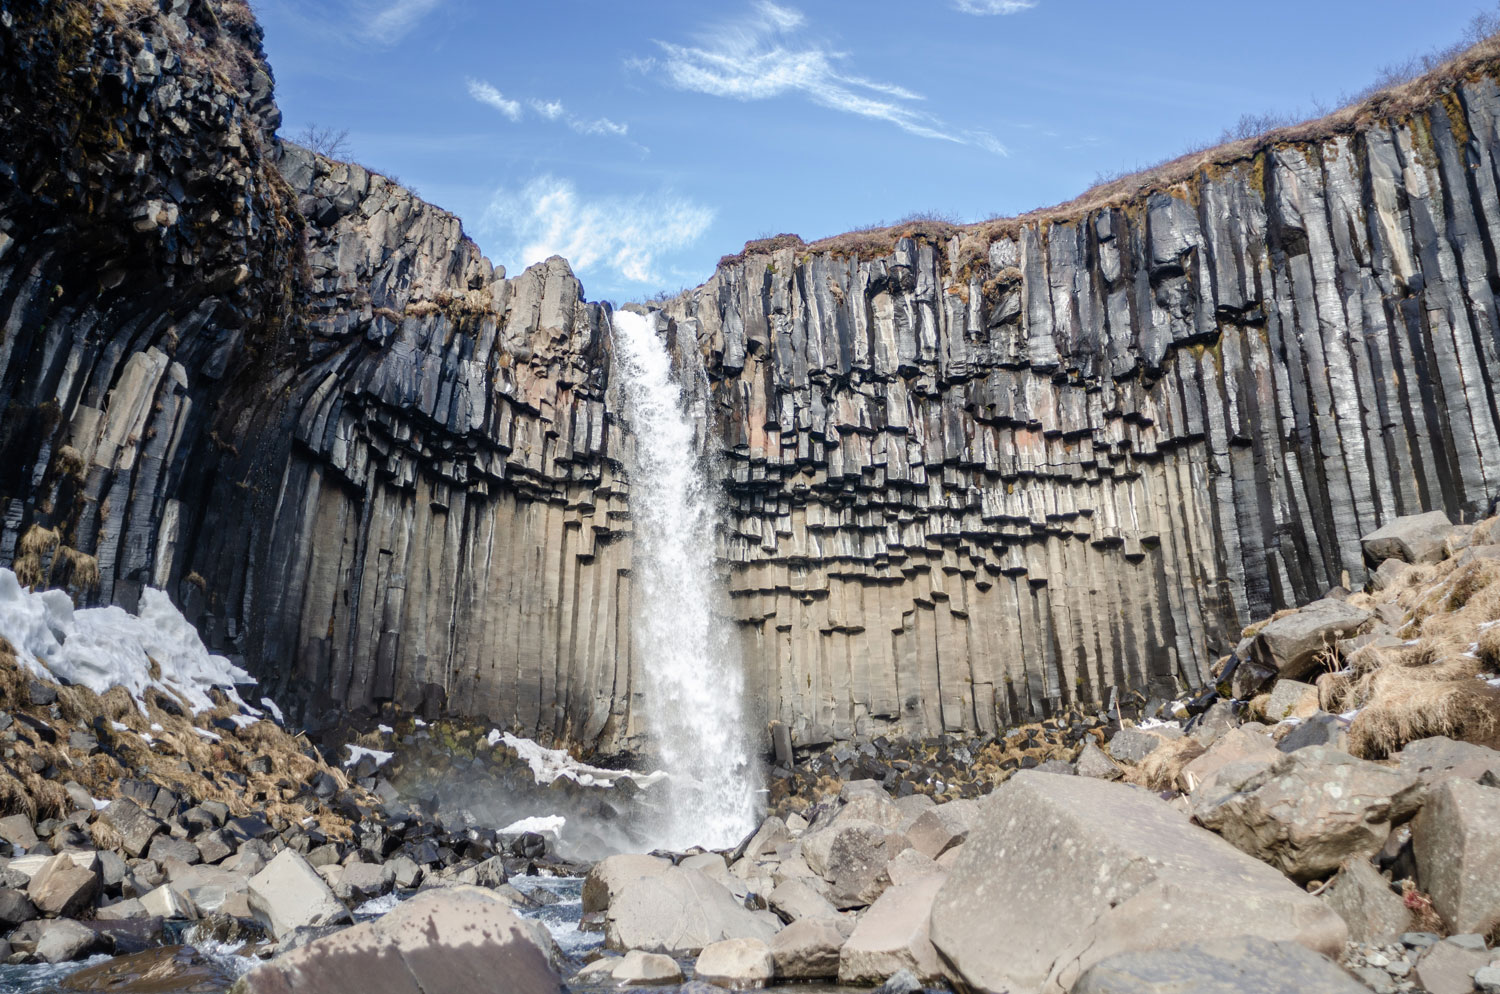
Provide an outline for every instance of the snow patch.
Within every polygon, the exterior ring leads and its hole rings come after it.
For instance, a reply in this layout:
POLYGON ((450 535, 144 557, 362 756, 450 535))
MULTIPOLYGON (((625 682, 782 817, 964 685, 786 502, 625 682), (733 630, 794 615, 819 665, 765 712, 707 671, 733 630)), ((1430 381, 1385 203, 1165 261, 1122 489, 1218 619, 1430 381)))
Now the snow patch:
POLYGON ((498 830, 501 835, 518 835, 529 832, 541 834, 548 834, 557 839, 566 823, 566 817, 558 815, 551 816, 534 816, 521 819, 498 830))
POLYGON ((390 912, 402 902, 403 897, 394 892, 389 894, 370 899, 353 909, 353 913, 357 916, 379 916, 390 912))
POLYGON ((221 741, 221 735, 203 728, 194 727, 194 731, 201 737, 205 739, 216 743, 221 741))
POLYGON ((343 764, 347 769, 357 765, 362 758, 367 755, 373 758, 377 768, 382 766, 393 758, 394 753, 365 748, 351 744, 346 744, 345 748, 350 751, 350 757, 343 764))
POLYGON ((527 763, 539 785, 546 785, 561 777, 569 778, 583 786, 612 787, 618 779, 631 779, 644 788, 668 777, 667 773, 659 770, 646 774, 625 770, 614 770, 596 767, 579 762, 563 750, 548 749, 531 740, 492 730, 486 740, 492 747, 502 743, 516 752, 521 759, 527 763))
POLYGON ((54 682, 65 680, 102 694, 114 686, 124 686, 138 703, 152 687, 181 698, 195 715, 214 706, 207 690, 217 686, 242 705, 233 685, 254 683, 249 674, 222 656, 209 653, 198 634, 162 591, 148 587, 143 590, 138 614, 133 615, 116 606, 76 610, 67 594, 56 589, 37 593, 23 588, 12 570, 0 568, 0 634, 14 647, 19 664, 34 676, 54 682), (151 676, 153 662, 159 670, 159 679, 151 676))
POLYGON ((380 733, 389 735, 394 733, 394 727, 383 724, 378 724, 377 729, 380 733))
POLYGON ((285 725, 284 717, 280 708, 273 700, 268 697, 262 697, 260 703, 270 711, 275 721, 279 725, 285 725))

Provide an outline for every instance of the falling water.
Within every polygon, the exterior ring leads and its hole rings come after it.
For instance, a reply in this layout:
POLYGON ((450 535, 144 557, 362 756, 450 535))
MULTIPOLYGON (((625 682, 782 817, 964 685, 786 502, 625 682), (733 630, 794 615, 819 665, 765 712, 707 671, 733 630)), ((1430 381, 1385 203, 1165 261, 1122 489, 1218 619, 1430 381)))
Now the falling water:
POLYGON ((716 576, 714 558, 716 507, 700 466, 693 425, 684 410, 680 387, 671 377, 671 360, 650 319, 627 311, 613 314, 614 343, 627 415, 636 440, 630 497, 633 537, 632 579, 636 587, 637 614, 632 624, 632 647, 645 681, 646 719, 665 769, 672 775, 671 813, 662 829, 661 845, 679 849, 694 845, 721 847, 734 844, 753 827, 757 797, 745 730, 742 671, 726 618, 715 607, 723 594, 716 576))

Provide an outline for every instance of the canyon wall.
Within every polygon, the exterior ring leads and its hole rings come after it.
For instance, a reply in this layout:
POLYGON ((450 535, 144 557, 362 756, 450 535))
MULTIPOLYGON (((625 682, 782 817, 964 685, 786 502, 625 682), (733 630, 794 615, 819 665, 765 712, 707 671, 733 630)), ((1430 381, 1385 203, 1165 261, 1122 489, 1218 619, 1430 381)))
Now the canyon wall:
MULTIPOLYGON (((929 225, 813 246, 783 239, 725 260, 705 285, 666 304, 658 319, 703 427, 704 458, 725 489, 725 608, 738 623, 758 719, 783 719, 802 743, 859 735, 988 728, 1123 691, 1157 696, 1202 683, 1247 620, 1365 578, 1357 537, 1397 514, 1436 508, 1471 517, 1500 495, 1500 314, 1496 313, 1500 103, 1493 65, 1481 64, 1413 109, 1368 115, 1354 130, 1253 148, 1117 202, 966 229, 929 225)), ((133 603, 146 583, 167 590, 215 647, 237 655, 306 720, 376 702, 483 716, 520 732, 610 751, 640 745, 640 660, 630 652, 629 436, 612 370, 609 316, 558 258, 511 277, 485 260, 454 218, 372 172, 283 143, 256 25, 237 1, 0 3, 0 105, 0 562, 89 602, 133 603)))

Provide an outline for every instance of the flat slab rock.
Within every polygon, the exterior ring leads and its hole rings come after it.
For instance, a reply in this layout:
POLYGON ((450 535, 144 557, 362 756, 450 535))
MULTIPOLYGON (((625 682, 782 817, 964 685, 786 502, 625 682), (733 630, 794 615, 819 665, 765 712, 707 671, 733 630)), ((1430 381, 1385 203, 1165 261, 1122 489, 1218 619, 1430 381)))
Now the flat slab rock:
POLYGON ((974 990, 1062 994, 1092 965, 1114 954, 1164 948, 1195 940, 1210 941, 1247 934, 1275 941, 1295 941, 1317 952, 1338 956, 1348 931, 1338 915, 1273 869, 1191 822, 1153 794, 1127 785, 1080 777, 1057 777, 1023 770, 993 792, 932 907, 930 939, 946 961, 954 985, 974 990))
POLYGON ((282 955, 245 975, 231 990, 231 994, 425 994, 503 989, 508 994, 561 994, 563 986, 528 928, 504 899, 479 887, 459 886, 422 892, 378 919, 340 931, 282 955))
POLYGON ((1293 942, 1276 942, 1249 936, 1239 936, 1187 944, 1167 949, 1121 954, 1104 959, 1085 971, 1071 990, 1071 994, 1287 994, 1368 994, 1368 989, 1354 980, 1332 961, 1293 942))

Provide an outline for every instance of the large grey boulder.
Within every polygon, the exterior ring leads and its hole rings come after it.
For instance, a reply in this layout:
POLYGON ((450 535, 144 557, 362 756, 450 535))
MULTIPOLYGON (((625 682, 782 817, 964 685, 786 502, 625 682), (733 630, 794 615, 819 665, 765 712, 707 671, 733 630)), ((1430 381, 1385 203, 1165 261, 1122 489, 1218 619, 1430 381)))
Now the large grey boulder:
POLYGON ((1238 727, 1223 734, 1213 741, 1204 753, 1188 762, 1178 775, 1183 787, 1190 792, 1206 788, 1220 771, 1231 764, 1249 762, 1259 762, 1269 765, 1280 759, 1280 752, 1271 736, 1258 728, 1238 727))
POLYGON ((293 850, 287 848, 273 858, 262 870, 251 878, 248 885, 248 901, 253 916, 279 940, 300 927, 340 924, 350 920, 349 912, 315 870, 304 858, 293 850))
POLYGON ((1435 909, 1453 933, 1488 932, 1500 924, 1500 813, 1500 789, 1454 778, 1433 788, 1428 799, 1412 824, 1412 845, 1421 886, 1431 897, 1435 909))
POLYGON ((673 958, 664 955, 633 950, 620 957, 604 957, 585 966, 574 979, 577 984, 611 982, 617 987, 674 985, 682 982, 683 976, 681 969, 673 958))
POLYGON ((770 946, 778 977, 804 981, 837 978, 840 964, 840 953, 845 937, 833 918, 808 917, 797 920, 777 933, 771 941, 770 946))
POLYGON ((92 862, 81 866, 69 855, 58 855, 51 858, 31 879, 27 888, 27 896, 41 914, 50 917, 71 917, 86 908, 98 892, 99 878, 92 862))
POLYGON ((1412 929, 1412 916, 1401 897, 1394 893, 1386 880, 1367 859, 1357 858, 1344 865, 1323 895, 1323 899, 1348 924, 1351 941, 1365 943, 1387 944, 1396 941, 1400 935, 1412 929))
POLYGON ((1338 955, 1348 931, 1334 912, 1266 865, 1197 826, 1150 793, 1126 785, 1079 777, 1058 777, 1022 771, 995 790, 983 804, 979 820, 933 903, 930 939, 947 962, 953 982, 972 990, 1064 992, 1088 966, 1116 953, 1161 948, 1187 941, 1245 935, 1299 942, 1316 951, 1338 955))
POLYGON ((82 957, 102 943, 99 934, 78 922, 68 919, 60 919, 46 923, 36 943, 35 956, 44 962, 54 964, 73 961, 82 957))
POLYGON ((1285 754, 1264 768, 1254 763, 1233 764, 1220 770, 1210 788, 1202 789, 1192 796, 1192 814, 1204 826, 1215 831, 1241 850, 1268 862, 1295 879, 1306 880, 1334 871, 1347 859, 1370 856, 1379 851, 1389 833, 1390 823, 1411 815, 1423 801, 1419 778, 1325 747, 1312 747, 1285 754))
POLYGON ((1138 764, 1163 744, 1164 738, 1152 731, 1133 727, 1125 727, 1116 732, 1110 740, 1108 746, 1108 753, 1115 761, 1132 765, 1138 764))
POLYGON ((705 947, 696 959, 694 969, 695 979, 711 984, 736 990, 763 988, 775 977, 775 965, 770 946, 765 940, 754 938, 736 938, 714 942, 705 947))
POLYGON ((695 955, 711 943, 730 938, 771 938, 777 927, 760 914, 747 910, 721 883, 696 870, 673 867, 657 876, 628 881, 609 906, 605 921, 606 943, 615 950, 639 949, 676 956, 695 955))
POLYGON ((1308 675, 1316 668, 1320 655, 1336 644, 1339 639, 1354 635, 1372 616, 1370 612, 1341 600, 1326 598, 1311 603, 1292 614, 1266 623, 1253 638, 1251 652, 1253 661, 1278 678, 1296 680, 1308 675))
POLYGON ((1270 941, 1252 936, 1234 936, 1144 952, 1123 953, 1104 959, 1086 970, 1071 990, 1071 994, 1270 994, 1369 994, 1367 989, 1326 958, 1294 942, 1270 941))
POLYGON ((659 876, 672 866, 671 860, 640 854, 619 854, 607 857, 594 865, 585 878, 582 891, 582 904, 584 913, 607 910, 614 898, 627 884, 641 877, 659 876))
POLYGON ((563 986, 531 931, 503 898, 476 886, 453 886, 420 893, 380 918, 317 940, 280 956, 247 974, 231 989, 233 994, 297 994, 307 991, 329 994, 425 994, 437 991, 474 991, 502 989, 508 994, 560 994, 563 986))
POLYGON ((1453 526, 1444 511, 1433 511, 1427 513, 1401 516, 1393 519, 1375 531, 1362 536, 1360 540, 1366 562, 1373 566, 1391 558, 1412 564, 1440 562, 1445 556, 1445 541, 1453 526))
POLYGON ((944 978, 943 965, 929 937, 929 922, 933 903, 946 878, 941 875, 931 875, 909 884, 891 887, 866 911, 840 952, 838 979, 842 984, 876 984, 904 969, 910 970, 922 981, 938 981, 944 978))
POLYGON ((1077 775, 1106 780, 1116 780, 1123 776, 1124 770, 1090 738, 1082 750, 1076 765, 1077 775))
POLYGON ((790 923, 807 918, 837 918, 839 912, 822 894, 802 878, 785 879, 773 888, 767 897, 768 906, 783 920, 790 923))
POLYGON ((166 828, 164 823, 130 799, 122 797, 111 802, 100 814, 101 819, 120 834, 123 840, 122 848, 130 857, 141 857, 147 852, 153 839, 166 828))
POLYGON ((874 901, 890 882, 884 867, 895 855, 910 844, 906 836, 892 832, 879 824, 862 820, 849 820, 812 832, 801 840, 802 854, 809 868, 827 882, 827 897, 836 907, 845 909, 866 906, 874 901))

